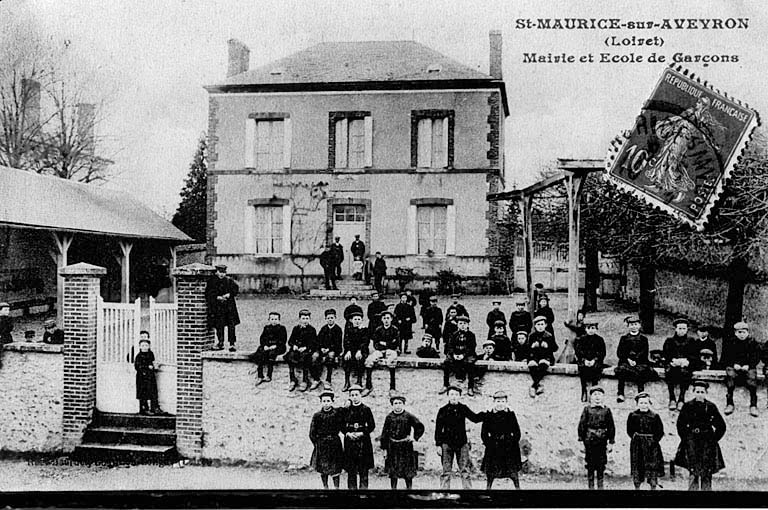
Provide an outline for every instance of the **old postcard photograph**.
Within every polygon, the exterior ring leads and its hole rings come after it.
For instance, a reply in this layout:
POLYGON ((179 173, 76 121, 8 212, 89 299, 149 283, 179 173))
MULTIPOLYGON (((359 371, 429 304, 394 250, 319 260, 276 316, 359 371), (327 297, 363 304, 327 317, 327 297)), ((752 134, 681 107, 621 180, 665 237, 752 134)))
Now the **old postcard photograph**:
POLYGON ((0 0, 0 473, 0 501, 9 506, 203 507, 208 506, 602 506, 751 505, 749 493, 766 490, 768 479, 768 141, 763 124, 768 105, 768 5, 761 1, 377 0, 136 0, 0 0))

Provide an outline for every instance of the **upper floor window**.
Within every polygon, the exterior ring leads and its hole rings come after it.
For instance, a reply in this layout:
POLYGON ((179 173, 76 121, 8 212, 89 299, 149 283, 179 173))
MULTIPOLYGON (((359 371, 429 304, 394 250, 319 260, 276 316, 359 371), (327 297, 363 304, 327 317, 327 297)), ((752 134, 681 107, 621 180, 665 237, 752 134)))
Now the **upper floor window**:
POLYGON ((350 168, 354 169, 372 166, 372 118, 369 112, 354 111, 356 112, 330 112, 329 117, 329 168, 350 168))
POLYGON ((290 118, 285 114, 268 114, 251 114, 246 121, 245 152, 245 167, 268 171, 286 168, 290 168, 291 154, 291 131, 290 118))
POLYGON ((416 110, 412 112, 411 161, 412 166, 420 168, 449 168, 453 166, 453 152, 454 112, 450 110, 416 110))

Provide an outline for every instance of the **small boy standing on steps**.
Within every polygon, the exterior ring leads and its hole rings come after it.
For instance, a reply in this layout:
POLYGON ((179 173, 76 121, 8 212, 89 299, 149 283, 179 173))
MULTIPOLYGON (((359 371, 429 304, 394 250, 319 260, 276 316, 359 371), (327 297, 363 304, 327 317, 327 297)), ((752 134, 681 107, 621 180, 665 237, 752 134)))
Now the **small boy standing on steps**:
POLYGON ((149 332, 141 330, 140 335, 139 346, 140 352, 135 356, 134 365, 136 372, 136 397, 139 401, 139 405, 140 409, 139 414, 144 415, 162 414, 158 404, 158 395, 155 371, 157 368, 155 364, 155 357, 150 348, 149 332))

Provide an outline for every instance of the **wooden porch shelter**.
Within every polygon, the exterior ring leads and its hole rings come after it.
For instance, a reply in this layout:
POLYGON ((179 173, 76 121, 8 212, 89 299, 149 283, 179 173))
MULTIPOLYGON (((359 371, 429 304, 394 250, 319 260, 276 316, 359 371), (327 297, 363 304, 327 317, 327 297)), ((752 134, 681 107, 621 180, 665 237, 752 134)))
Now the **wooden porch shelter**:
MULTIPOLYGON (((171 267, 175 266, 177 245, 193 241, 169 222, 140 202, 124 192, 113 190, 94 184, 84 184, 51 176, 0 166, 0 228, 15 229, 22 231, 36 231, 34 243, 50 246, 50 255, 56 264, 57 286, 57 312, 60 319, 63 296, 63 278, 59 274, 60 269, 70 264, 71 245, 78 238, 87 239, 101 245, 108 243, 112 250, 112 239, 118 249, 112 254, 120 268, 120 294, 122 303, 130 300, 131 262, 131 253, 136 243, 148 241, 159 243, 167 252, 171 267), (41 231, 49 233, 48 241, 41 231)), ((0 258, 0 269, 10 261, 0 258)))
POLYGON ((574 320, 579 306, 578 294, 579 270, 578 266, 580 242, 579 232, 580 224, 580 205, 586 176, 592 172, 603 171, 605 167, 604 161, 600 159, 557 159, 557 166, 558 172, 548 178, 522 189, 488 194, 487 201, 496 201, 514 200, 518 202, 523 218, 523 242, 525 267, 526 289, 529 301, 533 307, 532 256, 533 237, 532 214, 532 203, 537 193, 564 181, 567 192, 569 217, 568 296, 568 320, 574 320))

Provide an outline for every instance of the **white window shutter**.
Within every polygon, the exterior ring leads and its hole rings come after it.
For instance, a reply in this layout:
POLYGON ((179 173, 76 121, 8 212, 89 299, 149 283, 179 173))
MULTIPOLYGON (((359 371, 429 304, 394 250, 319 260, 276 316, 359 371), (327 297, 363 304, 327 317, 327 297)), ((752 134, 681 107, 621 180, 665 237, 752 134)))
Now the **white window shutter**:
POLYGON ((406 254, 410 255, 417 254, 417 205, 410 205, 407 210, 407 241, 406 254))
POLYGON ((373 167, 372 156, 372 116, 369 115, 364 118, 365 126, 364 124, 365 142, 365 167, 373 167))
POLYGON ((335 168, 347 168, 348 136, 348 120, 344 118, 336 121, 336 131, 335 133, 336 139, 335 168))
POLYGON ((432 125, 432 119, 420 119, 417 125, 417 166, 421 168, 427 168, 431 167, 431 157, 432 135, 431 131, 432 125))
POLYGON ((448 205, 446 209, 446 255, 455 255, 456 249, 456 213, 454 205, 448 205))
POLYGON ((256 136, 255 137, 256 123, 255 119, 246 118, 245 133, 244 168, 254 168, 254 159, 256 136))
POLYGON ((282 208, 283 218, 283 222, 282 226, 283 230, 282 235, 282 254, 291 254, 291 217, 292 213, 290 204, 285 204, 282 208))
POLYGON ((243 226, 244 230, 243 241, 244 239, 243 253, 255 253, 255 244, 254 240, 255 228, 255 218, 256 210, 254 206, 247 205, 245 209, 243 226))
POLYGON ((448 166, 448 135, 449 119, 447 118, 443 118, 442 127, 442 139, 441 156, 441 160, 439 164, 440 167, 445 168, 448 166))
POLYGON ((283 136, 283 168, 291 168, 291 156, 292 136, 292 132, 291 119, 286 117, 283 121, 283 127, 284 131, 283 136))

